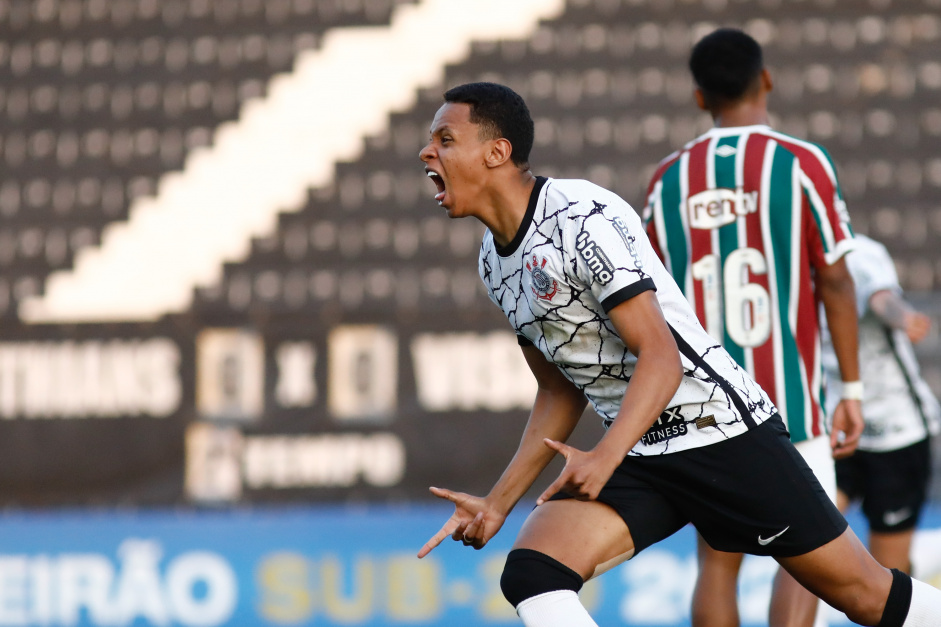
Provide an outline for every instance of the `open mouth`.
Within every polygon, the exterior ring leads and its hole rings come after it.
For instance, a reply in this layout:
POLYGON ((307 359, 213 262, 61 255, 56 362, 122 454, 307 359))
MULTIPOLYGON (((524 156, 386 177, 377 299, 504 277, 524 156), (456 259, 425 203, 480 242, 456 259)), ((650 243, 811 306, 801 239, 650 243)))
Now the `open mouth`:
POLYGON ((437 202, 438 202, 439 206, 443 204, 443 200, 446 192, 445 183, 440 175, 432 170, 426 168, 426 175, 433 181, 437 188, 437 192, 434 197, 437 202))

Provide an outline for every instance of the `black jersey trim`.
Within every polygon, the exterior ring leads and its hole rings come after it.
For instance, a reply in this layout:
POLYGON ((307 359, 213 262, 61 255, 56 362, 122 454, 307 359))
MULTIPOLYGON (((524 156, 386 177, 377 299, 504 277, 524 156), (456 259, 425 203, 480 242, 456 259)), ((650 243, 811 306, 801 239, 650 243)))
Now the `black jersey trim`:
POLYGON ((899 347, 892 329, 883 325, 885 335, 892 352, 894 359, 902 374, 909 392, 918 411, 927 436, 930 436, 929 422, 923 406, 922 400, 915 386, 912 376, 902 359, 899 347))
POLYGON ((747 406, 738 393, 728 381, 722 377, 706 362, 704 358, 693 349, 679 334, 673 326, 668 324, 679 349, 693 364, 707 373, 712 379, 729 397, 742 417, 743 421, 749 429, 755 428, 757 424, 747 406))
POLYGON ((615 307, 620 304, 646 291, 656 291, 656 287, 652 278, 646 277, 639 281, 618 290, 604 299, 601 303, 603 309, 607 313, 615 307))
POLYGON ((495 246, 496 253, 501 257, 508 257, 515 253, 523 241, 532 223, 541 190, 547 181, 547 177, 537 176, 535 182, 534 188, 531 192, 527 208, 520 226, 513 239, 504 247, 495 246))
POLYGON ((516 336, 518 345, 522 347, 530 346, 534 346, 533 342, 524 336, 517 334, 516 336))

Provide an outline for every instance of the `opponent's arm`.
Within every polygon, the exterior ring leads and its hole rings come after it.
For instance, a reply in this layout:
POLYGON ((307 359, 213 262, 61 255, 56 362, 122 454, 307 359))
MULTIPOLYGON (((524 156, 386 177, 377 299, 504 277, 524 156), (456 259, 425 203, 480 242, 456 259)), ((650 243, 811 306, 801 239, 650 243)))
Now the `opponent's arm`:
POLYGON ((422 558, 449 535, 456 540, 463 540, 465 545, 480 549, 498 532, 508 514, 555 455, 544 443, 547 438, 564 441, 570 436, 583 412, 587 402, 582 392, 569 381, 554 364, 550 362, 533 346, 527 346, 522 349, 525 358, 537 381, 538 389, 532 410, 516 453, 486 498, 431 487, 432 494, 455 503, 455 512, 439 532, 428 541, 417 556, 422 558))
POLYGON ((560 489, 578 498, 590 500, 595 498, 616 468, 668 405, 682 380, 683 370, 678 348, 653 291, 646 291, 610 309, 608 315, 620 337, 637 361, 618 414, 604 436, 591 451, 584 452, 557 441, 547 441, 547 445, 562 454, 566 460, 566 465, 558 479, 545 491, 537 502, 538 505, 560 489))
POLYGON ((915 310, 898 294, 894 290, 884 289, 873 293, 869 300, 869 307, 882 323, 891 328, 903 330, 908 336, 912 343, 918 343, 926 337, 931 327, 931 321, 930 317, 915 310))
MULTIPOLYGON (((854 284, 844 257, 833 264, 816 267, 815 286, 816 295, 823 304, 833 346, 838 362, 843 381, 858 381, 860 376, 858 357, 858 323, 854 284)), ((834 410, 831 443, 834 458, 846 457, 855 450, 864 425, 859 400, 842 399, 834 410)))

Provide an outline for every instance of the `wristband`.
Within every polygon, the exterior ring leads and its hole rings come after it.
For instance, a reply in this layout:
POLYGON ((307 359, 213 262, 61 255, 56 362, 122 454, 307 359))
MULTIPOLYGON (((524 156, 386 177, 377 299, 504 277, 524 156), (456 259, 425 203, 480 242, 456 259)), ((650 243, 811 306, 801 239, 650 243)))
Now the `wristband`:
POLYGON ((862 381, 856 380, 858 381, 846 382, 847 381, 842 382, 842 399, 847 400, 851 400, 862 401, 864 388, 862 381))

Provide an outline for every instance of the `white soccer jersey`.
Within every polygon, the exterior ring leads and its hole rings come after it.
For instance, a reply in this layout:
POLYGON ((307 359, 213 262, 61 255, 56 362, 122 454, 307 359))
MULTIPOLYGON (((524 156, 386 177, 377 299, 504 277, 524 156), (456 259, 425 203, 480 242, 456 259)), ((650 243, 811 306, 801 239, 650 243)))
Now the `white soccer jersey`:
MULTIPOLYGON (((860 374, 865 387, 862 405, 865 427, 858 449, 875 452, 895 450, 918 442, 938 432, 941 421, 941 408, 926 382, 920 377, 920 370, 910 341, 904 331, 886 327, 869 308, 869 299, 877 292, 887 289, 901 295, 901 290, 891 257, 883 245, 865 236, 856 235, 857 247, 846 256, 847 264, 855 283, 859 321, 860 374)), ((827 403, 831 413, 841 397, 841 383, 838 365, 830 340, 828 328, 824 327, 824 366, 827 372, 827 403)))
POLYGON ((479 263, 480 274, 491 298, 503 311, 523 343, 532 343, 582 391, 608 427, 615 419, 636 363, 604 312, 644 291, 655 289, 659 304, 680 348, 685 374, 677 391, 666 410, 630 452, 635 455, 654 455, 675 452, 712 444, 740 434, 771 417, 777 411, 764 392, 702 328, 689 304, 651 247, 637 213, 617 195, 587 181, 538 178, 524 220, 514 240, 504 248, 497 247, 488 231, 483 240, 479 263))

